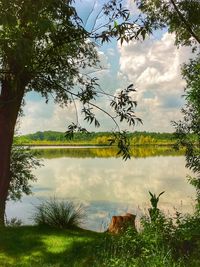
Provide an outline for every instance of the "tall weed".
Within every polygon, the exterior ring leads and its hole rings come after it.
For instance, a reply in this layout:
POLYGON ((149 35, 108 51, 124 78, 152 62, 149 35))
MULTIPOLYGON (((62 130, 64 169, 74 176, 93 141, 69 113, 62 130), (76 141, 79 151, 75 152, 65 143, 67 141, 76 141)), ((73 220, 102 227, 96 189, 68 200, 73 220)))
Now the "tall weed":
POLYGON ((55 200, 57 199, 53 198, 49 199, 51 200, 47 200, 36 206, 36 210, 34 216, 33 215, 34 222, 38 225, 47 226, 64 229, 66 228, 67 229, 71 228, 80 227, 86 217, 86 213, 82 205, 76 205, 72 202, 55 200))

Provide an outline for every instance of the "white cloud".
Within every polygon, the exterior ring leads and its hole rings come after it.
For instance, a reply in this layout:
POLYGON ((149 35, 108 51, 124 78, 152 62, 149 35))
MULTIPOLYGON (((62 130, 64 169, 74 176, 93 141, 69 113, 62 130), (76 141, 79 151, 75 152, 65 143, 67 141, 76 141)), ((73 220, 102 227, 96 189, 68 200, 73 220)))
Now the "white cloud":
MULTIPOLYGON (((60 106, 53 103, 53 101, 49 101, 48 104, 45 104, 45 100, 40 97, 35 93, 32 93, 27 95, 25 99, 24 115, 20 120, 20 125, 19 134, 25 134, 32 133, 38 131, 52 130, 59 131, 66 131, 68 125, 73 122, 75 123, 77 119, 76 116, 76 112, 74 104, 70 104, 66 107, 61 108, 60 106)), ((112 82, 112 77, 110 71, 110 65, 107 54, 104 52, 99 50, 98 52, 100 63, 102 69, 98 68, 97 69, 91 68, 84 71, 91 76, 97 77, 101 86, 105 88, 105 85, 110 86, 109 82, 112 82)), ((81 113, 82 109, 82 105, 77 99, 76 103, 76 107, 78 112, 79 122, 81 126, 86 127, 89 131, 94 130, 94 126, 87 123, 81 113)), ((104 130, 113 129, 108 126, 110 122, 104 115, 102 112, 94 108, 94 111, 101 124, 104 128, 99 129, 102 131, 104 130)), ((104 109, 108 108, 108 104, 105 98, 101 97, 95 100, 97 101, 94 103, 104 109)), ((108 50, 112 52, 112 49, 108 50)))
POLYGON ((39 131, 49 130, 62 131, 66 131, 67 127, 67 123, 68 124, 75 120, 75 110, 73 105, 69 105, 68 107, 64 107, 62 108, 58 105, 55 104, 51 102, 47 104, 45 104, 44 100, 36 101, 27 100, 26 103, 24 110, 24 116, 20 120, 20 134, 25 134, 34 132, 39 131))
POLYGON ((136 96, 139 106, 138 111, 144 121, 144 125, 143 129, 153 131, 171 131, 173 130, 170 125, 170 120, 177 120, 180 116, 179 108, 183 103, 182 97, 184 85, 184 82, 181 78, 180 68, 181 64, 187 60, 191 54, 190 48, 183 48, 177 49, 174 44, 174 35, 167 34, 166 32, 160 40, 149 39, 143 42, 135 41, 130 42, 118 47, 120 54, 120 71, 117 76, 126 76, 129 81, 134 83, 138 91, 136 96))
POLYGON ((136 3, 135 2, 131 0, 127 0, 127 4, 126 4, 132 15, 138 15, 140 12, 138 8, 137 7, 136 3))
MULTIPOLYGON (((114 46, 107 47, 107 50, 99 51, 99 55, 104 69, 93 74, 98 77, 102 88, 107 92, 112 92, 129 84, 134 83, 137 90, 133 97, 138 101, 138 106, 135 114, 143 120, 143 126, 138 126, 136 130, 157 131, 173 131, 170 121, 180 119, 180 109, 183 103, 182 93, 183 95, 184 82, 181 78, 180 69, 180 65, 188 59, 190 52, 190 48, 181 48, 178 50, 174 45, 174 36, 166 33, 160 40, 149 39, 143 42, 133 41, 122 46, 118 45, 118 51, 116 51, 114 46), (119 68, 118 65, 118 53, 119 55, 119 68), (113 55, 115 51, 115 58, 113 55)), ((51 101, 47 106, 43 100, 31 101, 29 96, 24 110, 25 116, 21 121, 21 131, 23 134, 37 131, 52 130, 65 131, 69 123, 76 120, 75 115, 75 110, 73 105, 63 109, 55 105, 51 101)), ((114 126, 110 120, 97 110, 98 119, 100 117, 101 126, 100 131, 107 130, 111 130, 114 126)), ((100 97, 96 103, 100 106, 107 109, 109 105, 105 98, 100 97)), ((79 118, 82 126, 94 131, 94 127, 87 125, 81 116, 79 118)), ((78 103, 77 108, 81 113, 81 107, 78 103)), ((123 125, 123 129, 127 129, 127 125, 123 125)))

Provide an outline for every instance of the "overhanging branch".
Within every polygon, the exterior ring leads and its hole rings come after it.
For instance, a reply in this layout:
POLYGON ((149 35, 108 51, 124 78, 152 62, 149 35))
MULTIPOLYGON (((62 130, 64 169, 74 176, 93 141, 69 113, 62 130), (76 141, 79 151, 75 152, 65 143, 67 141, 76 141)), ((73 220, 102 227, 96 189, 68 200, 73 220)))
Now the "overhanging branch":
POLYGON ((174 0, 170 0, 170 1, 172 4, 180 19, 185 25, 186 28, 193 38, 200 44, 200 38, 193 30, 190 24, 185 18, 178 8, 174 0))

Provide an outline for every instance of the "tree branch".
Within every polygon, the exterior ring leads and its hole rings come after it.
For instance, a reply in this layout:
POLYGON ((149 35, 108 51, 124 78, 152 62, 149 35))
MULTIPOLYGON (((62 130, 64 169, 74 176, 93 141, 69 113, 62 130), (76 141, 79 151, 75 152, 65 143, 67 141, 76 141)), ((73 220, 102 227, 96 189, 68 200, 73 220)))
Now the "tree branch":
MULTIPOLYGON (((111 115, 106 111, 93 103, 89 101, 87 101, 87 105, 88 104, 94 107, 102 112, 112 119, 112 120, 120 132, 119 124, 118 126, 118 124, 112 115, 111 115)), ((63 90, 70 94, 72 95, 70 96, 74 96, 78 98, 80 97, 76 94, 74 93, 72 93, 72 92, 68 90, 63 88, 63 90)))
POLYGON ((174 0, 170 0, 170 1, 172 4, 179 17, 181 21, 185 24, 186 28, 191 35, 193 38, 194 36, 194 38, 200 45, 200 37, 197 35, 196 34, 193 30, 189 22, 185 19, 183 15, 178 8, 174 0))
POLYGON ((76 123, 78 126, 79 122, 79 118, 78 113, 77 106, 74 99, 72 92, 71 94, 72 100, 74 105, 76 116, 76 123))

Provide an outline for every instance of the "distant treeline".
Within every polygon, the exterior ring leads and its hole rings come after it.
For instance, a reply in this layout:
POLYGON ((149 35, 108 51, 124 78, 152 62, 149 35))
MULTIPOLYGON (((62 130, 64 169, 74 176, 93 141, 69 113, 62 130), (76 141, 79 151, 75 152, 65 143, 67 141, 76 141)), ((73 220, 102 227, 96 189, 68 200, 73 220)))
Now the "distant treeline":
MULTIPOLYGON (((74 139, 70 140, 66 138, 65 133, 61 132, 51 131, 45 131, 43 132, 38 132, 31 134, 19 136, 15 137, 15 144, 32 145, 94 145, 105 146, 110 144, 109 139, 112 138, 112 133, 108 132, 101 132, 79 133, 74 133, 74 139)), ((145 132, 136 132, 132 133, 128 133, 131 143, 131 145, 170 145, 175 143, 175 139, 173 133, 167 133, 145 132)))

